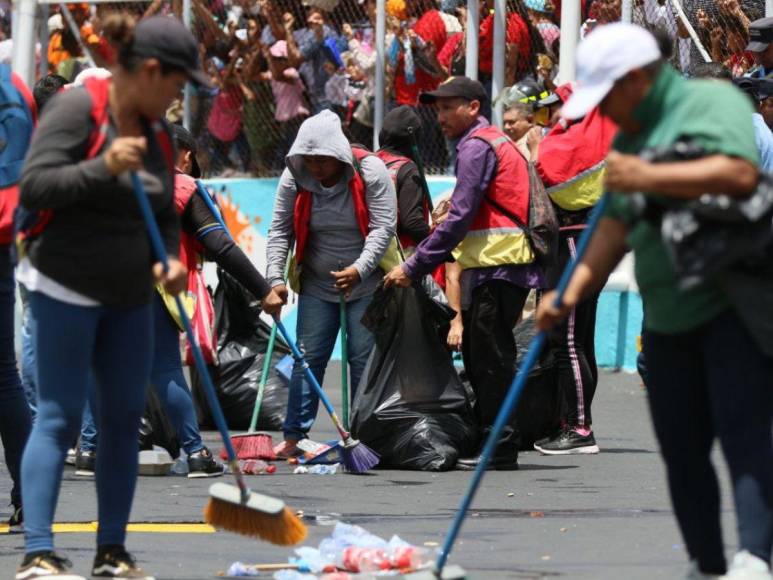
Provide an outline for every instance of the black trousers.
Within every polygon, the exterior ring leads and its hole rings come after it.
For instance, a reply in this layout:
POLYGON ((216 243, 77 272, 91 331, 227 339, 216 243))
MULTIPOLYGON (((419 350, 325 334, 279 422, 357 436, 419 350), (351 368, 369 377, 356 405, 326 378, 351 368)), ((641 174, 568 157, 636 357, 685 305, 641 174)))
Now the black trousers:
POLYGON ((762 353, 733 311, 727 311, 694 331, 671 335, 648 331, 642 336, 647 365, 649 403, 656 434, 665 463, 673 506, 690 558, 698 561, 701 571, 720 575, 726 569, 720 524, 720 494, 716 474, 710 459, 712 444, 718 438, 730 471, 739 533, 739 546, 769 563, 773 543, 773 360, 762 353))
MULTIPOLYGON (((596 314, 600 292, 585 300, 573 309, 565 321, 550 332, 549 345, 555 357, 558 368, 561 418, 570 426, 588 427, 592 424, 591 407, 598 381, 598 370, 595 355, 595 336, 596 314)), ((576 241, 582 231, 561 232, 558 256, 558 270, 562 271, 569 262, 576 254, 576 241)))
MULTIPOLYGON (((492 280, 473 289, 471 306, 464 315, 463 348, 463 357, 466 370, 476 397, 476 413, 485 435, 493 424, 515 374, 516 366, 516 346, 513 333, 513 329, 523 309, 530 289, 519 287, 502 280, 492 280)), ((500 437, 497 456, 517 456, 520 440, 514 417, 500 437)))

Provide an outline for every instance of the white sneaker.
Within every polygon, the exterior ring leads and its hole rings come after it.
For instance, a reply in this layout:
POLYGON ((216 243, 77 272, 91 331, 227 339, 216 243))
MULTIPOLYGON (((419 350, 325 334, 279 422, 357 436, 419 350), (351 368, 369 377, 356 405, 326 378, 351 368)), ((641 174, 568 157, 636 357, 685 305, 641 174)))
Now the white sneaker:
POLYGON ((753 555, 744 549, 736 554, 730 567, 726 575, 721 577, 722 580, 773 580, 769 565, 764 561, 758 557, 753 555))
POLYGON ((721 576, 710 574, 706 574, 701 572, 696 561, 692 561, 684 580, 719 580, 721 576))

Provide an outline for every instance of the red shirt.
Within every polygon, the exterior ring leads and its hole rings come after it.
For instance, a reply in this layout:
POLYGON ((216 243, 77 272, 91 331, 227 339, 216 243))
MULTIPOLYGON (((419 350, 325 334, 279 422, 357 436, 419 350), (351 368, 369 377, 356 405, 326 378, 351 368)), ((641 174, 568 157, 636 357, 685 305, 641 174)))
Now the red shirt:
MULTIPOLYGON (((521 17, 516 13, 508 14, 506 33, 506 40, 508 44, 517 44, 519 52, 518 68, 517 70, 518 76, 527 70, 531 54, 531 41, 528 27, 521 17)), ((481 24, 479 31, 479 72, 486 74, 492 74, 493 68, 493 15, 489 15, 481 24)), ((463 40, 463 33, 456 33, 448 39, 442 51, 438 53, 438 60, 443 67, 449 68, 457 51, 463 40)))
MULTIPOLYGON (((506 35, 506 43, 511 44, 517 44, 519 53, 518 66, 518 72, 525 71, 531 55, 531 41, 528 26, 517 13, 510 13, 507 18, 506 35)), ((494 18, 490 15, 480 24, 479 41, 479 69, 481 73, 491 74, 493 70, 494 18)))
MULTIPOLYGON (((413 106, 417 104, 420 92, 433 90, 437 87, 440 81, 415 66, 415 83, 408 84, 405 76, 404 63, 404 56, 401 52, 398 62, 395 78, 395 98, 398 105, 404 104, 413 106)), ((448 39, 445 24, 438 10, 430 10, 422 15, 412 28, 424 42, 432 42, 439 55, 448 39)))

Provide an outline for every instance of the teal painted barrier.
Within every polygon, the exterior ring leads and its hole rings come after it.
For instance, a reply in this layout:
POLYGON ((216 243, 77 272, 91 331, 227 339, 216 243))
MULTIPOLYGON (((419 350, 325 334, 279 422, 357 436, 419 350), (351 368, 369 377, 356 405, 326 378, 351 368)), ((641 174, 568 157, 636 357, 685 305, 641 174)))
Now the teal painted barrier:
MULTIPOLYGON (((266 243, 272 215, 274 196, 279 179, 275 178, 265 179, 231 179, 207 181, 207 185, 218 193, 224 217, 234 238, 262 273, 266 271, 266 243)), ((597 317, 596 340, 596 353, 599 366, 635 372, 636 348, 636 337, 640 334, 642 314, 641 300, 637 292, 619 291, 606 291, 601 294, 597 317)), ((430 177, 428 183, 431 195, 435 201, 451 193, 456 180, 449 177, 430 177)), ((290 304, 283 311, 283 320, 289 331, 294 335, 297 317, 295 297, 291 296, 290 304)), ((337 342, 333 356, 335 360, 340 359, 340 346, 337 342)), ((206 273, 211 281, 212 269, 206 273)))

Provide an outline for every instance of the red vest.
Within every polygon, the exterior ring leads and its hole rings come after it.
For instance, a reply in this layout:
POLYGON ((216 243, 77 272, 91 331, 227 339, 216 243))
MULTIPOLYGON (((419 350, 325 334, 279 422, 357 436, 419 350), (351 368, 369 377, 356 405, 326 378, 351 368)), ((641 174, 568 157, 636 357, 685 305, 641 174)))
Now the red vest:
MULTIPOLYGON (((385 164, 394 184, 399 199, 399 192, 397 180, 399 171, 404 167, 406 163, 413 162, 410 158, 384 150, 380 150, 376 154, 385 164)), ((405 234, 400 234, 399 238, 401 246, 404 250, 413 248, 418 244, 413 238, 405 234)), ((425 221, 429 220, 429 207, 426 199, 422 198, 422 209, 425 221)), ((398 227, 400 223, 399 206, 398 207, 398 227)))
MULTIPOLYGON (((200 257, 203 252, 203 248, 195 236, 181 230, 180 235, 180 240, 179 259, 186 267, 190 271, 197 269, 199 265, 200 257)), ((177 171, 175 177, 174 199, 175 209, 181 217, 191 198, 195 194, 197 187, 194 178, 181 172, 177 171)))
MULTIPOLYGON (((509 137, 496 127, 491 125, 475 131, 471 137, 482 140, 489 144, 494 151, 497 159, 497 167, 494 180, 486 194, 486 198, 494 200, 497 204, 527 223, 528 219, 529 191, 529 183, 528 166, 525 160, 509 137)), ((484 199, 470 229, 474 230, 495 228, 504 226, 508 227, 513 225, 513 221, 484 199)))
MULTIPOLYGON (((357 147, 351 147, 354 158, 354 174, 349 183, 349 190, 352 194, 356 218, 363 238, 367 237, 369 230, 369 212, 366 199, 366 185, 360 173, 360 163, 365 157, 373 155, 370 151, 357 147)), ((294 207, 294 230, 296 239, 295 258, 297 264, 302 264, 308 238, 312 204, 312 193, 306 190, 298 189, 294 207)))
POLYGON ((527 162, 510 138, 495 126, 487 126, 474 132, 470 137, 484 141, 493 149, 497 160, 496 174, 464 239, 453 253, 463 268, 491 267, 512 264, 516 265, 534 262, 534 256, 525 233, 513 219, 497 208, 502 207, 507 213, 518 217, 524 223, 528 223, 529 189, 529 176, 527 162))

